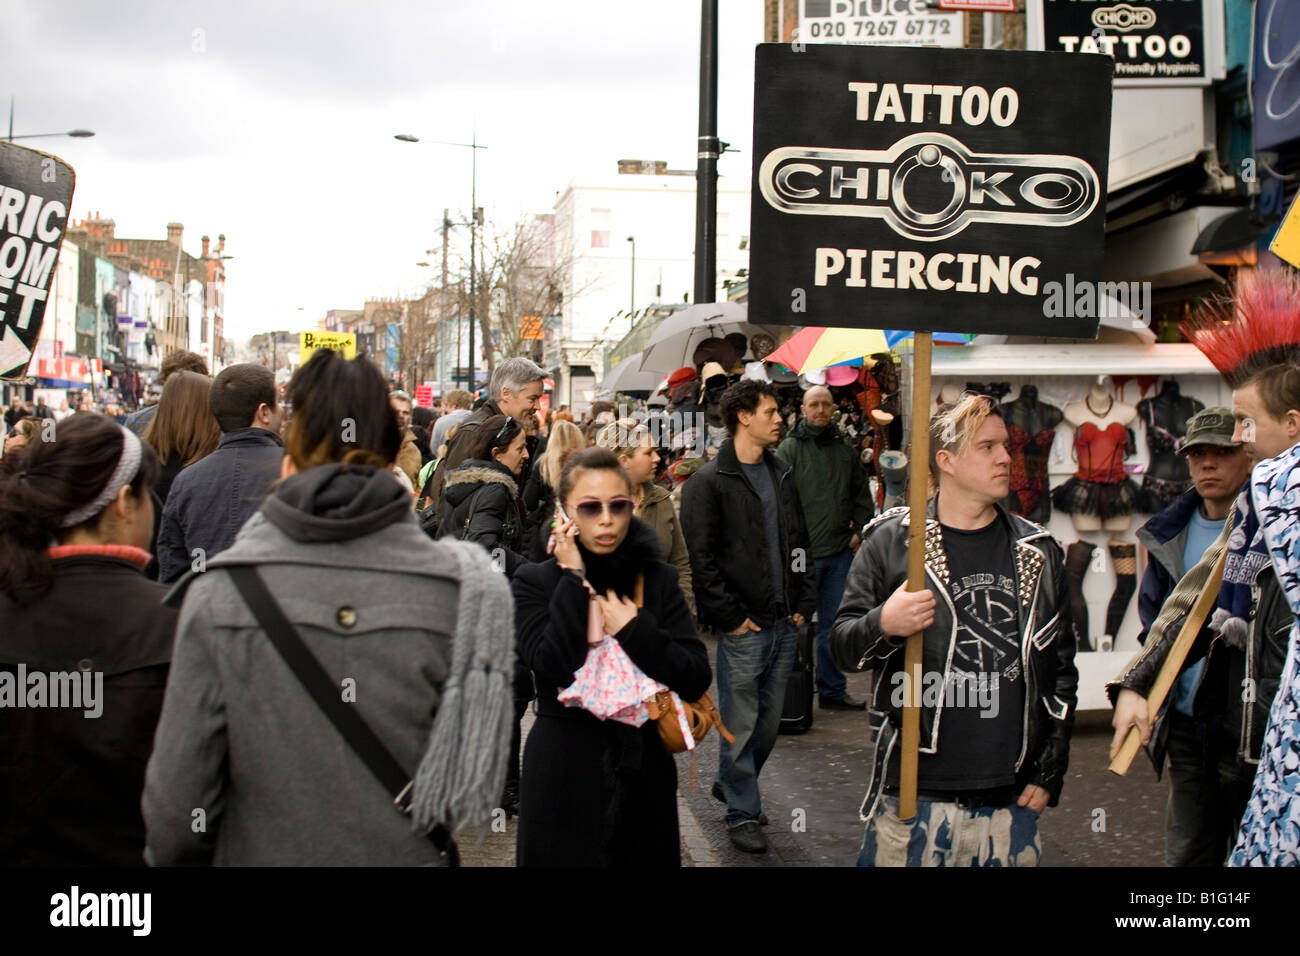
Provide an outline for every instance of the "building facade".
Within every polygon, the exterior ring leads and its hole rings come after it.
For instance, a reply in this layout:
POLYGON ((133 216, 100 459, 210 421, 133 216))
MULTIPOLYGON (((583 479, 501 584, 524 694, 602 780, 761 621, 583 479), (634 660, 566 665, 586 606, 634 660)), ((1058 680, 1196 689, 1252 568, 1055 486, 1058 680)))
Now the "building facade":
MULTIPOLYGON (((558 328, 545 344, 543 364, 552 372, 556 383, 555 404, 568 404, 577 412, 585 411, 592 399, 595 385, 605 374, 605 354, 625 337, 648 307, 662 303, 689 303, 693 299, 696 186, 693 171, 669 170, 663 161, 625 161, 618 163, 618 173, 601 180, 569 184, 554 206, 556 257, 566 265, 558 328)), ((749 185, 719 180, 717 211, 717 299, 724 298, 724 283, 747 271, 750 198, 749 185)))

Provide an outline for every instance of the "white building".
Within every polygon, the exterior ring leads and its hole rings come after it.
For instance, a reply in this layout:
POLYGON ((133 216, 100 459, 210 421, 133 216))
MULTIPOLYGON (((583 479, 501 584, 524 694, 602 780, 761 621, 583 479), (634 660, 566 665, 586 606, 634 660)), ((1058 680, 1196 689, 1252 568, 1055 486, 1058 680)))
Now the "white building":
MULTIPOLYGON (((601 180, 569 184, 554 206, 557 258, 572 260, 563 294, 561 328, 548 338, 544 364, 555 374, 556 386, 555 405, 567 403, 579 414, 589 406, 594 385, 604 375, 604 355, 632 326, 632 310, 638 313, 652 303, 693 301, 696 182, 693 171, 668 171, 664 162, 620 161, 619 172, 601 180), (635 239, 635 276, 633 280, 633 243, 635 239)), ((717 299, 723 299, 721 282, 748 268, 750 201, 749 184, 719 179, 717 211, 717 299)))

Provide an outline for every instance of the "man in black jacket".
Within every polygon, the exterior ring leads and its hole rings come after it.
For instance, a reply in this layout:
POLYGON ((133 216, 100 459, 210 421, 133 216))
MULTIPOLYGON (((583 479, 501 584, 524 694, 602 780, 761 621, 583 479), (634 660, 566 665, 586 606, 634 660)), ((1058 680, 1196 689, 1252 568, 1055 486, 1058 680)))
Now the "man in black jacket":
POLYGON ((845 596, 832 629, 832 652, 842 669, 878 669, 874 709, 885 717, 877 736, 873 775, 861 812, 867 824, 858 865, 1034 866, 1040 855, 1037 820, 1044 807, 1057 804, 1064 779, 1078 683, 1061 549, 1045 529, 1001 508, 1010 486, 1006 427, 992 398, 972 395, 938 412, 931 424, 931 471, 940 490, 928 506, 924 548, 928 589, 907 592, 908 510, 887 511, 868 526, 851 568, 845 596), (898 799, 901 715, 907 693, 902 657, 907 636, 923 632, 923 674, 919 688, 920 730, 917 813, 909 822, 899 818, 898 799))
POLYGON ((209 405, 223 432, 215 452, 181 471, 174 481, 165 506, 158 539, 159 580, 167 584, 179 579, 185 571, 204 564, 231 545, 244 522, 260 507, 263 497, 280 476, 283 448, 279 435, 280 415, 272 370, 252 363, 229 366, 218 375, 210 388, 209 405))
POLYGON ((745 852, 764 852, 768 847, 759 826, 763 816, 757 778, 775 743, 784 702, 785 686, 795 658, 798 632, 816 608, 815 574, 802 509, 790 467, 769 450, 779 440, 781 423, 775 390, 766 383, 743 381, 729 387, 721 398, 721 410, 730 438, 721 444, 716 458, 700 468, 684 485, 681 520, 691 560, 696 603, 701 626, 712 628, 717 637, 717 672, 720 716, 736 742, 720 741, 719 771, 713 789, 714 796, 727 803, 726 821, 733 845, 745 852))

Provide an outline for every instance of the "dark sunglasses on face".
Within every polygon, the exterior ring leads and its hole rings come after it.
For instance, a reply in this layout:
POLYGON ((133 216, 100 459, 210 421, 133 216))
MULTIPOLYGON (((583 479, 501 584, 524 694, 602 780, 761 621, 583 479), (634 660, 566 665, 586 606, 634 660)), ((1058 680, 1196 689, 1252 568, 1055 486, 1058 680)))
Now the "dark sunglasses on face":
POLYGON ((594 519, 600 517, 607 506, 611 516, 615 518, 621 518, 631 515, 635 504, 631 498, 625 497, 612 498, 608 503, 595 500, 585 500, 578 503, 572 508, 576 513, 586 519, 594 519))

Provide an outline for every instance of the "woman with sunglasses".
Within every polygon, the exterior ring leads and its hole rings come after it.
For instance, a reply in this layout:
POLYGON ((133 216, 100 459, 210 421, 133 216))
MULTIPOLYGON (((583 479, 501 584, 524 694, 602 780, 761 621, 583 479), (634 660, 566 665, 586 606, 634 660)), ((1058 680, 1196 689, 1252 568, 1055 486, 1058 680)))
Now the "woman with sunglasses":
POLYGON ((613 452, 629 475, 634 487, 635 514, 654 529, 662 545, 661 558, 677 567, 682 588, 688 604, 693 603, 691 568, 689 554, 676 510, 670 494, 654 481, 661 459, 648 426, 633 419, 622 419, 604 427, 597 435, 597 445, 613 452))
POLYGON ((589 604, 594 600, 603 614, 604 628, 643 672, 690 702, 702 696, 712 682, 707 652, 697 634, 674 567, 660 560, 661 544, 655 530, 634 516, 633 483, 615 455, 605 448, 591 448, 572 455, 559 478, 552 558, 520 568, 514 579, 518 654, 535 673, 538 686, 537 719, 529 735, 524 761, 517 853, 519 866, 680 866, 675 761, 662 744, 655 721, 636 728, 559 703, 558 692, 569 686, 588 655, 589 604))

